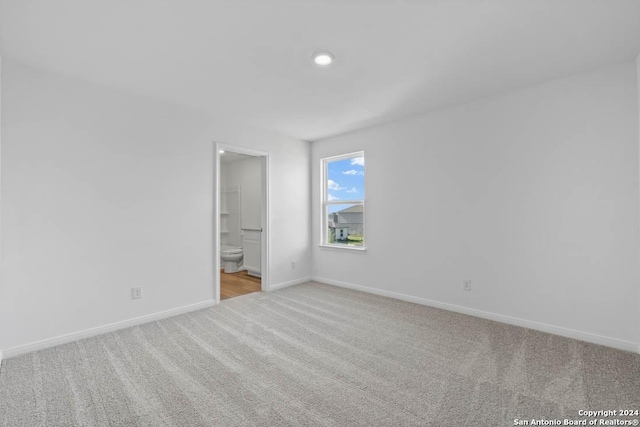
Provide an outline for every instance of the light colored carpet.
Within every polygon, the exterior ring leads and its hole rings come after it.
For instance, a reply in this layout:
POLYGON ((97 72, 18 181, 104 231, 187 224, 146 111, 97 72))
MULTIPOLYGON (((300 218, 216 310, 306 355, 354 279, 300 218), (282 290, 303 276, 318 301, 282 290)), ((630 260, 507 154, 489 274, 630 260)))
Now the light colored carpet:
POLYGON ((514 425, 514 419, 582 419, 577 410, 640 409, 640 355, 382 297, 311 282, 270 293, 256 293, 225 301, 219 306, 5 360, 0 371, 0 424, 6 426, 447 426, 487 426, 514 425))

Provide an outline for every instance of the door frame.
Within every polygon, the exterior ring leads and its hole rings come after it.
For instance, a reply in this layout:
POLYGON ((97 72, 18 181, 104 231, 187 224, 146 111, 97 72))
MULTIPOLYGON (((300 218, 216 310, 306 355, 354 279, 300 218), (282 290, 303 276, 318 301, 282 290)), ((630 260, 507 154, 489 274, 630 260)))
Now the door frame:
POLYGON ((270 287, 269 254, 270 250, 269 217, 269 153, 241 146, 217 142, 215 142, 215 151, 214 156, 215 162, 214 187, 215 191, 214 198, 214 231, 213 235, 214 251, 214 289, 215 303, 220 304, 220 229, 220 196, 221 192, 220 169, 220 150, 229 151, 252 156, 261 157, 261 196, 262 200, 261 207, 261 225, 262 229, 261 248, 261 291, 269 291, 270 287))

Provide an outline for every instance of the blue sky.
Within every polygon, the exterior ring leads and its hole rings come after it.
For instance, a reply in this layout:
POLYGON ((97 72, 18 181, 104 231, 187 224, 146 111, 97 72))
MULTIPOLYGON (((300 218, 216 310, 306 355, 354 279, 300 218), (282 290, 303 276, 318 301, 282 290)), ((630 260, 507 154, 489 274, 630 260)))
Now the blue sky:
MULTIPOLYGON (((353 157, 328 163, 328 183, 327 181, 329 201, 354 200, 360 200, 364 199, 364 157, 353 157)), ((348 207, 351 205, 335 205, 330 207, 329 212, 339 211, 348 207)))

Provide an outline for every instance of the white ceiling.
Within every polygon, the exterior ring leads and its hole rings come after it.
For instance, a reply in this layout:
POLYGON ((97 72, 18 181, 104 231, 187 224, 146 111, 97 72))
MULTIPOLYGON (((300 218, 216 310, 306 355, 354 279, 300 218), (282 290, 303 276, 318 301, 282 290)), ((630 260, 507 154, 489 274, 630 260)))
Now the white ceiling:
POLYGON ((169 101, 208 113, 220 120, 231 120, 277 131, 305 140, 314 140, 429 110, 528 85, 613 63, 633 60, 640 50, 640 0, 288 0, 0 0, 1 52, 4 57, 115 88, 169 101), (318 50, 330 50, 337 58, 334 66, 323 70, 311 64, 311 54, 318 50))

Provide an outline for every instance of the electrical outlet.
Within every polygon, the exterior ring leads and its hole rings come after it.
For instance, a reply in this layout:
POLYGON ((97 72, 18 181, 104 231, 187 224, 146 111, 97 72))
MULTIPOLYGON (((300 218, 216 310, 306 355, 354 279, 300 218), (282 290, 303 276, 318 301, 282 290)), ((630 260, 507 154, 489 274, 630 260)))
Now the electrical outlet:
POLYGON ((134 299, 138 299, 142 298, 142 287, 133 287, 135 288, 131 288, 132 294, 131 298, 134 299))
POLYGON ((296 263, 297 262, 293 261, 291 263, 291 269, 296 269, 296 263))
POLYGON ((463 290, 467 291, 471 291, 471 284, 472 284, 471 280, 463 280, 463 290))

